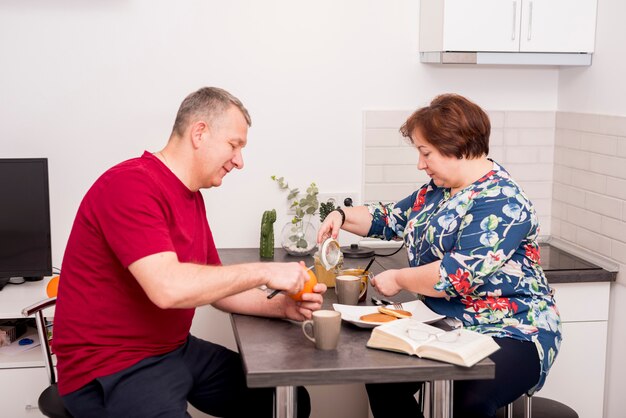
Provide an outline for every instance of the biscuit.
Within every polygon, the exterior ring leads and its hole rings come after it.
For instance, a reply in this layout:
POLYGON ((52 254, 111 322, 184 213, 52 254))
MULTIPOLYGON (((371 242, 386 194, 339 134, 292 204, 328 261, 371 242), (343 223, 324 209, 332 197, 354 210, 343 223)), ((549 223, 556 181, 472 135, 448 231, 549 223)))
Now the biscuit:
POLYGON ((381 313, 370 313, 372 314, 367 314, 360 317, 360 321, 361 320, 365 322, 377 322, 379 323, 392 321, 397 319, 396 317, 389 315, 381 313))
POLYGON ((398 318, 408 318, 412 316, 411 312, 405 311, 406 310, 401 310, 391 309, 380 306, 378 308, 378 312, 398 318))

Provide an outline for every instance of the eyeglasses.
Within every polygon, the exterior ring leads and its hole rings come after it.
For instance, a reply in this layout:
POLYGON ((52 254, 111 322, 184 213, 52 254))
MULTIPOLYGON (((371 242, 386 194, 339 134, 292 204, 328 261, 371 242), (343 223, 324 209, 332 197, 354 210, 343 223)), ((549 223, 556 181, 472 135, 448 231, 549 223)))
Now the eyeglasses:
POLYGON ((413 340, 419 342, 424 342, 434 337, 437 340, 441 342, 453 342, 457 340, 461 334, 460 329, 456 329, 449 331, 443 331, 435 333, 426 331, 420 329, 414 328, 408 328, 406 331, 409 337, 413 340))

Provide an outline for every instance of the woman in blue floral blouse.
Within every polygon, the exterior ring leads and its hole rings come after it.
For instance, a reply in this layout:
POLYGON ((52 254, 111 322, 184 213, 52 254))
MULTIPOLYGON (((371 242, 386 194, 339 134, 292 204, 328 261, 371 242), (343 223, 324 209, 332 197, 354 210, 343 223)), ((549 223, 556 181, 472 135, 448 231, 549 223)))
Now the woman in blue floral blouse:
MULTIPOLYGON (((376 276, 372 283, 381 294, 391 296, 404 289, 423 295, 425 303, 435 312, 460 320, 465 328, 491 335, 502 348, 489 357, 496 363, 496 378, 491 380, 456 381, 453 386, 455 417, 493 417, 497 409, 513 401, 523 394, 540 389, 559 349, 561 338, 560 318, 549 286, 539 263, 538 228, 537 216, 530 200, 505 169, 488 157, 490 128, 489 118, 480 107, 459 95, 447 94, 436 97, 429 106, 416 110, 401 128, 401 133, 411 141, 419 153, 418 169, 426 172, 432 180, 399 202, 349 208, 329 213, 318 234, 319 241, 328 236, 337 237, 340 228, 357 234, 389 240, 400 236, 405 242, 410 267, 386 271, 376 276)), ((366 384, 372 411, 375 417, 414 417, 420 414, 414 395, 421 383, 366 384)))

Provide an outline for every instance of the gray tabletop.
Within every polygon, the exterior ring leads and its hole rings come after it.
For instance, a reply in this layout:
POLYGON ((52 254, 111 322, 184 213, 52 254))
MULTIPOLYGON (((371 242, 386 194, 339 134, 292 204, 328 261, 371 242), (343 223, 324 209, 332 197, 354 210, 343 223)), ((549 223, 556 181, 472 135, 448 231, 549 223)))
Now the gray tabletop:
MULTIPOLYGON (((248 386, 253 387, 336 384, 367 382, 373 383, 415 381, 485 379, 493 378, 495 374, 495 364, 487 358, 470 368, 462 367, 401 354, 367 348, 365 344, 370 335, 370 331, 345 322, 342 326, 338 350, 329 351, 316 350, 311 342, 305 338, 301 330, 301 324, 289 321, 234 314, 231 319, 237 344, 243 360, 248 386)), ((219 251, 223 264, 259 261, 258 249, 228 249, 219 251)), ((274 261, 299 261, 303 258, 286 255, 281 249, 277 249, 274 261)), ((344 267, 364 267, 370 259, 346 259, 344 267)), ((331 304, 337 300, 332 288, 325 295, 324 307, 332 309, 331 304)), ((393 298, 406 302, 414 297, 406 293, 393 298)), ((384 268, 375 262, 371 269, 376 274, 384 268)), ((368 296, 377 295, 371 286, 368 290, 368 296)), ((305 264, 312 265, 312 258, 304 258, 305 264)))

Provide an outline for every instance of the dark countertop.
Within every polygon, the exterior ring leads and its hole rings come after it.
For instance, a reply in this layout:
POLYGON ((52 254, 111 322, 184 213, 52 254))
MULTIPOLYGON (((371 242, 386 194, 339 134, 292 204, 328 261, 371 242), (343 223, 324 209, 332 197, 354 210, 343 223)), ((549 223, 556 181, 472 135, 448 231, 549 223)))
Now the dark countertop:
MULTIPOLYGON (((556 247, 549 244, 540 244, 540 249, 541 265, 550 284, 563 283, 594 282, 615 281, 618 273, 608 271, 598 266, 566 252, 556 247)), ((386 269, 399 268, 408 266, 406 251, 403 249, 394 255, 387 257, 377 257, 375 261, 386 269)), ((394 250, 384 249, 377 249, 376 254, 390 254, 394 250)))
MULTIPOLYGON (((549 283, 603 282, 616 280, 617 272, 609 271, 590 262, 584 260, 552 245, 546 243, 540 245, 541 264, 549 283)), ((401 268, 408 266, 406 251, 402 249, 392 256, 384 257, 378 254, 392 254, 395 249, 376 249, 376 261, 371 269, 375 275, 386 269, 401 268)), ((220 249, 219 253, 223 263, 228 264, 250 262, 258 262, 260 257, 257 249, 220 249)), ((304 261, 307 266, 314 264, 311 256, 303 257, 290 256, 281 249, 276 249, 274 259, 269 261, 283 262, 304 261)), ((364 268, 370 258, 344 258, 344 268, 364 268)))

